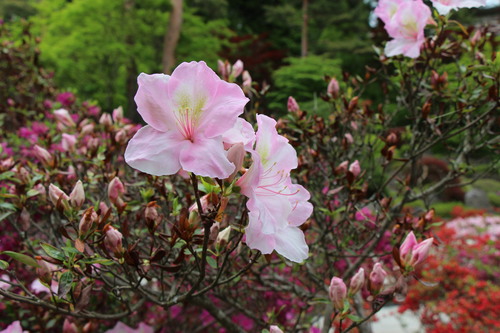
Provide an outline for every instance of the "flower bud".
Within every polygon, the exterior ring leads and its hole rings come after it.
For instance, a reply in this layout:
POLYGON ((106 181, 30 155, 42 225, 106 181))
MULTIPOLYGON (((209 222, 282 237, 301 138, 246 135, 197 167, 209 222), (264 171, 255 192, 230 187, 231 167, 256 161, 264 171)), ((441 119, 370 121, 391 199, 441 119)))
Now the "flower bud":
POLYGON ((82 236, 88 233, 88 232, 92 227, 95 221, 97 221, 98 217, 97 215, 94 211, 93 207, 89 207, 84 213, 79 223, 79 235, 82 236))
POLYGON ((60 198, 61 200, 62 201, 68 201, 69 199, 68 195, 64 192, 58 187, 50 183, 48 192, 49 194, 49 198, 56 207, 59 200, 60 198))
POLYGON ((104 112, 101 116, 99 120, 99 123, 107 127, 111 126, 113 123, 112 118, 110 114, 106 112, 104 112))
POLYGON ((233 172, 226 180, 230 182, 234 179, 235 175, 239 172, 243 164, 244 158, 246 153, 244 147, 242 143, 238 143, 233 145, 229 149, 227 155, 228 160, 234 164, 235 168, 233 172))
POLYGON ((215 242, 218 237, 219 231, 219 222, 216 222, 211 226, 210 231, 209 240, 213 242, 214 240, 215 242))
POLYGON ((343 162, 339 164, 335 170, 336 173, 338 174, 342 174, 347 172, 348 168, 348 161, 343 161, 343 162))
POLYGON ((219 59, 218 62, 218 70, 220 74, 223 78, 227 78, 228 74, 229 76, 229 72, 228 68, 229 64, 227 62, 223 62, 223 61, 219 59))
POLYGON ((72 191, 69 196, 69 200, 71 205, 76 208, 80 208, 83 204, 85 200, 85 194, 82 182, 78 180, 72 191))
POLYGON ((123 200, 122 202, 121 197, 125 192, 125 188, 123 184, 118 177, 114 177, 108 186, 108 197, 110 201, 111 202, 117 206, 122 206, 123 204, 123 200))
POLYGON ((228 243, 229 239, 230 239, 231 227, 229 226, 227 227, 218 233, 218 235, 216 239, 216 242, 217 246, 221 247, 228 243))
POLYGON ((115 256, 120 258, 121 257, 123 252, 122 241, 123 236, 122 235, 117 229, 109 225, 107 225, 104 229, 105 233, 104 244, 109 252, 112 252, 115 256))
POLYGON ((74 135, 63 133, 62 135, 62 139, 61 144, 64 151, 73 151, 77 140, 76 136, 74 135))
POLYGON ((410 265, 414 267, 425 260, 433 243, 433 238, 430 238, 423 241, 417 245, 413 248, 412 258, 410 264, 410 265))
POLYGON ((65 109, 59 109, 54 111, 54 115, 57 121, 64 125, 64 126, 71 127, 75 126, 75 123, 72 118, 68 111, 65 109))
POLYGON ((83 125, 81 128, 81 132, 80 130, 81 135, 84 135, 92 133, 94 130, 94 124, 92 123, 88 123, 90 124, 83 125))
POLYGON ((233 65, 231 75, 235 80, 243 71, 244 65, 242 61, 238 59, 233 65))
POLYGON ((67 317, 64 321, 63 325, 62 332, 69 333, 78 333, 78 329, 75 323, 71 322, 67 317))
POLYGON ((412 230, 406 237, 399 249, 399 253, 402 265, 404 266, 408 263, 410 262, 412 255, 413 248, 417 245, 417 240, 413 232, 412 230))
POLYGON ((121 106, 113 110, 112 114, 112 118, 115 123, 119 123, 122 122, 123 118, 124 118, 123 113, 123 109, 121 106))
POLYGON ((33 148, 33 153, 36 158, 45 166, 52 166, 54 162, 52 155, 45 149, 37 145, 36 144, 33 148))
POLYGON ((291 96, 289 96, 287 104, 288 111, 291 112, 296 112, 300 110, 300 108, 296 100, 291 96))
POLYGON ((115 135, 115 141, 118 143, 123 144, 127 142, 128 138, 127 133, 125 129, 120 129, 115 135))
POLYGON ((344 306, 344 301, 346 297, 347 291, 346 285, 345 284, 342 279, 337 277, 333 277, 330 284, 329 291, 329 297, 333 304, 334 308, 336 312, 340 312, 343 310, 344 306))
POLYGON ((349 171, 356 177, 360 174, 361 171, 360 166, 358 160, 355 160, 349 167, 349 171))
POLYGON ((283 332, 279 327, 275 325, 271 325, 269 331, 269 333, 283 333, 283 332))
POLYGON ((339 95, 339 85, 338 81, 334 78, 332 78, 329 83, 327 89, 327 94, 336 99, 339 95))
POLYGON ((370 289, 373 295, 374 294, 378 294, 383 286, 387 273, 382 267, 381 263, 376 263, 369 277, 370 281, 370 289))
POLYGON ((249 72, 245 70, 242 75, 243 83, 243 87, 246 88, 250 88, 252 85, 252 78, 249 73, 249 72))
POLYGON ((365 276, 364 269, 360 268, 356 274, 351 278, 349 289, 349 294, 352 295, 356 294, 363 286, 365 281, 365 276))

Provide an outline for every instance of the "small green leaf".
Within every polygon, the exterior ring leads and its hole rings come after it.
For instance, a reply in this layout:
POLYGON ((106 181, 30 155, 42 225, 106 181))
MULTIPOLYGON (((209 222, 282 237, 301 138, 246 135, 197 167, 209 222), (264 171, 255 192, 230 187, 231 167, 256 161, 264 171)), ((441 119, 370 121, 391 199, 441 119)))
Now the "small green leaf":
POLYGON ((66 257, 65 257, 64 253, 57 248, 49 244, 45 243, 41 243, 40 245, 47 255, 55 259, 59 260, 64 261, 66 257))
POLYGON ((357 323, 362 321, 364 319, 360 317, 355 315, 350 314, 346 316, 348 317, 346 318, 348 318, 354 322, 356 322, 357 323))
POLYGON ((11 251, 4 251, 0 253, 9 256, 15 260, 25 264, 32 267, 38 268, 39 266, 36 260, 29 256, 19 253, 11 251))
POLYGON ((0 268, 1 270, 5 270, 9 267, 9 263, 5 261, 1 260, 0 261, 0 268))
POLYGON ((206 259, 207 263, 214 269, 218 268, 217 267, 217 263, 215 259, 213 257, 207 256, 206 259))
POLYGON ((1 213, 0 216, 0 221, 2 221, 15 212, 11 211, 8 211, 8 212, 1 213))
POLYGON ((73 274, 69 271, 68 271, 64 273, 60 276, 58 288, 58 293, 57 293, 60 298, 64 298, 71 289, 73 280, 73 274))
POLYGON ((27 198, 29 198, 37 195, 40 194, 37 190, 34 189, 30 189, 26 194, 27 198))

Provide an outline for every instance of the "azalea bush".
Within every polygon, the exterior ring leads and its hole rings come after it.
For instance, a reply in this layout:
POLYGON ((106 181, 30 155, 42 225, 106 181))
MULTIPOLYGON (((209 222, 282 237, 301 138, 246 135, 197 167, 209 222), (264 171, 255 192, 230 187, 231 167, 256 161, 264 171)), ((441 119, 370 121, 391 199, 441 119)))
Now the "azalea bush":
MULTIPOLYGON (((274 119, 260 107, 266 89, 259 89, 242 62, 219 62, 218 75, 202 61, 180 64, 171 75, 140 73, 135 101, 145 125, 136 125, 124 117, 122 108, 104 111, 69 92, 56 90, 47 78, 44 85, 33 84, 46 77, 33 56, 22 57, 8 67, 7 86, 29 87, 23 90, 11 89, 12 98, 2 107, 11 117, 3 117, 0 172, 2 235, 0 241, 0 294, 2 298, 2 328, 83 332, 133 329, 141 331, 215 332, 292 331, 327 332, 333 326, 342 332, 367 330, 368 321, 386 304, 403 299, 416 282, 428 279, 421 271, 426 259, 442 243, 435 233, 440 227, 432 206, 441 191, 498 171, 497 118, 500 63, 496 52, 496 36, 486 28, 468 29, 432 11, 419 1, 381 1, 377 12, 392 39, 384 51, 377 47, 377 67, 366 67, 365 76, 327 77, 319 101, 328 112, 323 116, 300 106, 302 100, 289 97, 284 118, 274 119), (431 176, 424 158, 436 148, 447 166, 437 178, 431 176), (497 158, 477 172, 474 156, 478 153, 497 158), (380 104, 365 96, 367 90, 380 92, 380 104), (419 10, 422 17, 407 14, 419 10), (29 67, 33 76, 23 75, 29 67)), ((0 26, 8 60, 19 58, 9 56, 37 51, 11 42, 7 26, 0 26)))

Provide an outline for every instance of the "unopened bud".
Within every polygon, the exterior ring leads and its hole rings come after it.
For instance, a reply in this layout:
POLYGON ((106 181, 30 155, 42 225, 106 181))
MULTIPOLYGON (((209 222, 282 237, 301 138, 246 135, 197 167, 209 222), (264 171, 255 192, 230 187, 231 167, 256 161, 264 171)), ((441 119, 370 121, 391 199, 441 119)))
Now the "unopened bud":
POLYGON ((269 333, 283 333, 283 332, 279 327, 275 325, 271 325, 269 331, 269 333))
POLYGON ((216 239, 216 244, 220 247, 222 247, 229 242, 231 230, 231 227, 229 226, 227 227, 218 233, 218 235, 216 239))
POLYGON ((433 243, 433 238, 430 238, 423 241, 417 245, 413 248, 412 258, 410 264, 410 265, 414 267, 425 260, 433 243))
POLYGON ((119 123, 122 122, 123 118, 123 109, 121 106, 113 110, 112 114, 112 118, 115 123, 119 123))
POLYGON ((69 196, 69 200, 71 205, 76 208, 80 208, 83 204, 85 200, 85 194, 82 182, 78 180, 72 191, 69 196))
POLYGON ((99 120, 99 123, 107 127, 111 126, 113 122, 112 119, 111 115, 108 113, 104 112, 101 116, 99 120))
POLYGON ((228 182, 232 182, 235 176, 240 170, 243 164, 244 158, 246 153, 244 147, 242 143, 239 143, 235 144, 229 148, 227 155, 228 160, 234 164, 235 168, 233 172, 227 179, 228 182))
POLYGON ((380 263, 376 263, 369 277, 370 281, 370 291, 375 295, 379 293, 384 284, 385 279, 387 275, 387 272, 383 269, 381 264, 380 263))
POLYGON ((249 72, 245 70, 242 75, 243 81, 243 87, 250 88, 252 85, 252 78, 249 73, 249 72))
POLYGON ((125 188, 123 184, 118 177, 114 177, 108 186, 108 197, 110 201, 111 202, 117 206, 122 206, 123 202, 120 197, 125 193, 125 188))
POLYGON ((125 129, 120 129, 115 135, 115 141, 118 143, 123 144, 127 142, 128 140, 128 138, 127 133, 125 129))
POLYGON ((296 100, 291 96, 289 96, 287 104, 288 111, 291 112, 297 112, 301 109, 300 108, 296 100))
POLYGON ((77 140, 76 136, 71 134, 63 133, 62 135, 62 139, 61 144, 64 151, 73 151, 77 140))
POLYGON ((36 144, 33 148, 33 153, 35 156, 43 165, 48 166, 52 166, 54 162, 52 155, 45 149, 37 145, 36 144))
POLYGON ((336 99, 338 97, 339 93, 339 85, 338 81, 334 78, 332 78, 329 83, 327 89, 327 94, 336 99))
POLYGON ((54 205, 57 206, 57 204, 61 198, 61 201, 67 201, 69 200, 69 196, 58 187, 50 183, 48 192, 49 194, 49 198, 54 205))
POLYGON ((89 230, 91 230, 92 227, 95 221, 97 221, 98 217, 96 213, 95 211, 94 213, 93 207, 89 207, 84 213, 79 223, 79 235, 82 236, 87 234, 89 230))
POLYGON ((347 293, 347 289, 345 284, 342 279, 337 277, 333 277, 330 284, 329 289, 329 297, 333 304, 334 308, 336 312, 340 312, 343 310, 344 306, 344 301, 346 298, 347 293))
POLYGON ((352 295, 356 294, 363 286, 365 281, 365 276, 364 269, 360 268, 356 274, 351 278, 349 289, 349 294, 352 295))
POLYGON ((242 61, 238 59, 233 65, 231 75, 234 79, 238 77, 243 71, 244 65, 242 61))
POLYGON ((361 170, 358 160, 355 160, 354 162, 350 164, 349 168, 349 172, 350 172, 356 177, 360 174, 361 170))
POLYGON ((72 118, 68 111, 65 109, 59 109, 54 111, 54 115, 57 121, 64 125, 64 126, 71 127, 75 126, 75 123, 72 118))
POLYGON ((123 252, 122 241, 123 236, 122 235, 117 229, 109 225, 107 225, 104 230, 105 232, 104 244, 109 252, 112 252, 116 257, 121 258, 123 252))

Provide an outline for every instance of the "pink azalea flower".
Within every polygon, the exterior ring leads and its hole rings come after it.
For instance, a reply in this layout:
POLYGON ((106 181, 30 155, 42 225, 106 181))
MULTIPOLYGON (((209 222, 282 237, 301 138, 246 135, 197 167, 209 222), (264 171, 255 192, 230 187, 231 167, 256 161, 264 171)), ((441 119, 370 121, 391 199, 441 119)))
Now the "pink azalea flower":
POLYGON ((486 0, 431 0, 438 13, 442 15, 447 15, 452 9, 465 8, 480 7, 486 5, 486 0))
POLYGON ((407 236, 404 241, 399 248, 400 256, 401 263, 406 267, 413 267, 422 262, 428 255, 429 250, 433 243, 433 238, 429 238, 419 243, 418 242, 412 230, 407 236))
POLYGON ((257 115, 258 128, 255 149, 252 153, 253 164, 243 177, 238 180, 237 185, 241 187, 241 192, 249 198, 247 205, 249 212, 249 224, 246 230, 246 243, 250 248, 260 250, 263 254, 268 254, 275 250, 280 254, 292 261, 301 262, 308 257, 308 249, 303 232, 297 227, 305 222, 312 212, 312 205, 308 202, 310 195, 302 186, 292 183, 289 174, 291 170, 297 168, 297 157, 295 151, 286 138, 279 135, 276 130, 276 121, 264 115, 257 115))
POLYGON ((0 333, 18 333, 29 332, 27 331, 23 331, 20 321, 14 321, 4 330, 0 331, 0 333))
POLYGON ((157 74, 149 75, 141 73, 138 78, 139 89, 135 97, 139 112, 148 125, 140 129, 129 142, 125 154, 125 160, 130 166, 143 172, 155 175, 173 175, 181 169, 198 175, 224 179, 233 172, 234 166, 227 158, 227 153, 224 149, 222 135, 233 127, 248 101, 240 87, 222 80, 203 62, 190 62, 179 65, 171 75, 157 74))
POLYGON ((398 3, 394 1, 390 2, 386 1, 388 9, 376 11, 376 14, 384 21, 387 32, 393 39, 386 44, 385 53, 389 57, 401 54, 413 58, 419 57, 420 52, 420 48, 425 41, 424 28, 431 18, 431 10, 420 0, 414 1, 401 1, 398 3))

